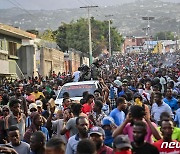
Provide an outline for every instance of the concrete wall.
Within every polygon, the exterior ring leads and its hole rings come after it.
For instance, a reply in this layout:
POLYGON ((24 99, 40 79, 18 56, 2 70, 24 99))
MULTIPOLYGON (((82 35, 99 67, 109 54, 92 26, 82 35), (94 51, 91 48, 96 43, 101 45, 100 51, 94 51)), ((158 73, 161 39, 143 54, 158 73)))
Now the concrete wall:
POLYGON ((89 58, 87 57, 81 57, 82 61, 81 65, 84 64, 89 66, 89 58))
POLYGON ((80 54, 76 52, 70 52, 69 55, 71 63, 72 69, 71 67, 70 72, 74 72, 78 70, 78 68, 80 65, 80 54))
POLYGON ((18 58, 19 56, 18 63, 18 64, 22 72, 25 76, 25 77, 32 76, 34 71, 34 60, 35 48, 33 46, 29 45, 27 46, 22 46, 18 52, 18 58))
POLYGON ((43 76, 49 76, 52 71, 55 71, 56 74, 58 74, 58 72, 64 72, 64 53, 58 50, 54 49, 53 49, 42 47, 40 50, 40 74, 43 76))
POLYGON ((1 69, 0 70, 0 74, 8 74, 9 72, 9 62, 4 60, 0 60, 1 69))
POLYGON ((1 68, 0 66, 1 70, 0 68, 0 74, 8 74, 9 72, 9 68, 8 55, 8 51, 2 50, 0 48, 0 64, 1 68))
POLYGON ((19 60, 18 53, 21 47, 22 40, 18 38, 2 34, 0 34, 0 40, 2 43, 2 45, 1 50, 2 48, 1 54, 0 52, 0 56, 1 62, 0 60, 1 68, 1 72, 0 74, 17 74, 17 69, 19 73, 18 67, 16 62, 17 62, 18 58, 19 60), (13 42, 17 44, 17 55, 10 55, 9 50, 9 42, 13 42), (6 52, 5 54, 3 53, 2 52, 6 52))

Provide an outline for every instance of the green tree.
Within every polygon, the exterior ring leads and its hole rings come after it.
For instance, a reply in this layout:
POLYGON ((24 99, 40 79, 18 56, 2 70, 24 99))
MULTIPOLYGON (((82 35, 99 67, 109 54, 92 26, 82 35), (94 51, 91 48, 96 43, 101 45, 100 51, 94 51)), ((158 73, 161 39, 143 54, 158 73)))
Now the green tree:
POLYGON ((156 33, 155 38, 155 39, 162 40, 175 40, 175 36, 174 35, 172 32, 168 31, 169 32, 160 32, 156 33))
POLYGON ((54 32, 50 29, 48 29, 44 31, 40 36, 40 37, 42 40, 46 40, 51 42, 55 42, 56 40, 56 36, 55 32, 54 32))
MULTIPOLYGON (((68 24, 64 23, 53 33, 57 33, 56 38, 57 43, 61 49, 61 50, 66 51, 70 48, 73 48, 80 51, 84 53, 88 53, 89 52, 88 33, 88 20, 83 18, 81 18, 75 22, 73 21, 70 23, 68 24)), ((95 20, 92 16, 91 20, 92 34, 92 40, 93 56, 97 56, 103 51, 101 50, 108 47, 108 22, 106 21, 101 21, 95 20)), ((111 30, 112 50, 120 50, 121 45, 123 40, 121 35, 120 35, 116 29, 117 28, 112 27, 111 30)))

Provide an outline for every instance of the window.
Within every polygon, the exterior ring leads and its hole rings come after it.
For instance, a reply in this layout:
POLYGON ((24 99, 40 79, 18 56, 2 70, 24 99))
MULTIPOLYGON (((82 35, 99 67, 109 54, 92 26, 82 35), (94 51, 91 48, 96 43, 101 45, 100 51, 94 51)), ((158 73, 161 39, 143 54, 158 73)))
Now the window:
POLYGON ((9 55, 17 56, 17 44, 13 42, 9 42, 8 46, 9 44, 8 48, 9 46, 8 50, 9 48, 9 55))
POLYGON ((135 39, 132 39, 132 42, 135 42, 135 39))

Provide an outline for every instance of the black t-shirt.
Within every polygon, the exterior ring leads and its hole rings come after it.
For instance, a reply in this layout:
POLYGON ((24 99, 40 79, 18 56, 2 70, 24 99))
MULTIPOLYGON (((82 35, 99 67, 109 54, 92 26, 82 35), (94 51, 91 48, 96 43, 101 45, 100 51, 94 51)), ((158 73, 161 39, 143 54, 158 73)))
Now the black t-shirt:
POLYGON ((139 148, 135 147, 134 142, 131 143, 133 150, 132 148, 133 154, 159 154, 159 152, 157 148, 149 143, 145 143, 144 145, 139 148))

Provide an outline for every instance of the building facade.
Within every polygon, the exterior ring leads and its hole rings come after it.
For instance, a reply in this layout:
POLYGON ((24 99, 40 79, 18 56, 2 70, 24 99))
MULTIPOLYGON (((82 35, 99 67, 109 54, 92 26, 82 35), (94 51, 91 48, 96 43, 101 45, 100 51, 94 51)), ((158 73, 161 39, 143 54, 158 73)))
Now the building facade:
POLYGON ((19 62, 25 57, 21 56, 21 57, 19 56, 22 49, 22 40, 30 40, 36 38, 36 35, 32 34, 17 28, 3 24, 0 23, 0 62, 1 66, 0 73, 0 78, 1 80, 6 77, 13 78, 17 78, 21 79, 24 78, 24 75, 19 65, 19 62))

